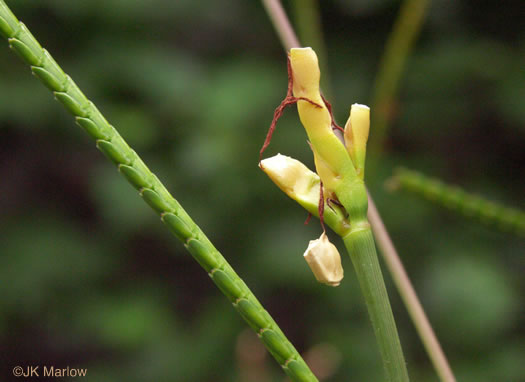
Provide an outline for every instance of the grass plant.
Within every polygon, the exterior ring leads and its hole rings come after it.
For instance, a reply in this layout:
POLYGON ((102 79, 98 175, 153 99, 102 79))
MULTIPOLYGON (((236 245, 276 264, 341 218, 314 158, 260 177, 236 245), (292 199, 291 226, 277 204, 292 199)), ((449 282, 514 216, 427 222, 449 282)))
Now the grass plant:
MULTIPOLYGON (((333 132, 333 117, 319 91, 318 78, 313 80, 311 67, 293 91, 298 103, 299 114, 311 141, 318 174, 301 168, 299 178, 288 177, 289 185, 285 187, 276 182, 283 190, 311 213, 320 218, 342 238, 352 260, 367 306, 389 381, 409 381, 400 343, 378 260, 369 220, 382 223, 372 202, 369 202, 364 182, 365 155, 368 127, 359 129, 367 119, 358 106, 351 115, 345 131, 345 145, 333 132)), ((162 221, 183 244, 244 319, 257 334, 271 354, 294 381, 316 381, 317 379, 273 319, 242 280, 178 202, 93 104, 32 35, 25 25, 19 22, 4 2, 0 0, 0 34, 8 39, 10 48, 30 66, 33 74, 54 94, 56 99, 74 116, 76 121, 96 142, 97 147, 115 164, 120 172, 153 210, 159 214, 162 221)), ((450 208, 521 234, 525 232, 523 213, 485 200, 408 170, 398 170, 395 178, 398 186, 421 194, 450 208)), ((379 105, 379 141, 378 148, 382 146, 388 121, 387 104, 391 103, 404 62, 420 26, 426 7, 426 1, 406 0, 386 51, 381 73, 378 77, 374 105, 379 105)), ((417 320, 427 320, 419 304, 419 311, 412 318, 442 380, 453 381, 453 376, 428 322, 425 330, 421 330, 417 320), (429 338, 435 338, 431 346, 429 338)), ((283 32, 282 26, 288 22, 278 0, 263 0, 271 16, 275 14, 274 23, 286 50, 299 44, 291 26, 283 32)), ((295 9, 305 35, 309 21, 319 23, 318 3, 310 0, 308 12, 296 0, 295 9)), ((418 303, 415 293, 407 303, 402 289, 411 282, 407 278, 398 285, 398 270, 391 272, 410 313, 418 303)), ((295 71, 301 79, 301 56, 305 50, 295 50, 295 71)), ((384 251, 393 251, 383 244, 390 240, 379 235, 379 246, 384 251)), ((311 38, 320 37, 320 23, 311 38)), ((271 168, 269 161, 265 160, 262 167, 271 168)))
MULTIPOLYGON (((349 223, 348 229, 343 232, 342 237, 355 269, 364 297, 382 358, 387 381, 408 381, 408 374, 395 322, 378 260, 372 232, 367 218, 368 198, 364 182, 364 167, 369 126, 369 108, 362 105, 353 105, 345 129, 345 145, 333 132, 334 122, 330 107, 322 96, 319 89, 320 71, 317 56, 311 48, 292 48, 289 55, 289 77, 288 94, 282 105, 292 102, 296 102, 301 121, 307 133, 314 156, 319 179, 319 218, 324 222, 324 210, 331 208, 330 201, 341 204, 349 223)), ((275 127, 275 119, 263 147, 263 150, 267 145, 275 127)), ((309 175, 300 175, 294 182, 299 184, 308 183, 301 179, 309 175)), ((291 188, 279 183, 281 189, 293 189, 296 195, 294 184, 291 188)), ((274 172, 278 172, 285 166, 277 166, 274 172)), ((284 175, 283 180, 291 177, 284 175)), ((263 162, 261 168, 265 170, 263 162)))

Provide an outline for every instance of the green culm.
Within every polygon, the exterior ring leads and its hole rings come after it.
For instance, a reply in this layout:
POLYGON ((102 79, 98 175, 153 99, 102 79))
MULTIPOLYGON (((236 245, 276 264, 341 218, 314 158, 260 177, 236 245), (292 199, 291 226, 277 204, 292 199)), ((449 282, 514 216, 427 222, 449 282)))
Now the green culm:
POLYGON ((198 263, 203 267, 220 290, 230 301, 241 316, 259 336, 262 342, 292 380, 309 382, 318 380, 267 311, 263 307, 251 291, 177 201, 144 163, 135 151, 131 149, 118 132, 104 117, 96 107, 82 92, 70 77, 66 75, 48 52, 43 49, 24 24, 18 21, 3 0, 0 0, 0 34, 8 40, 10 48, 16 53, 30 66, 33 73, 42 83, 54 93, 56 99, 75 117, 76 121, 96 142, 97 148, 105 154, 117 166, 119 171, 139 193, 145 202, 160 215, 163 222, 185 246, 198 263))

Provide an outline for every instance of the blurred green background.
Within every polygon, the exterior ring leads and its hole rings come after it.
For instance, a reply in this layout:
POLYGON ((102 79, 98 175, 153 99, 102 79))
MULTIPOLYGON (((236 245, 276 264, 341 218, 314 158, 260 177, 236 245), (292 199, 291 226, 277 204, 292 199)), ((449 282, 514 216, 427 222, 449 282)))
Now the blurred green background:
MULTIPOLYGON (((322 232, 317 220, 305 226, 306 213, 274 186, 257 167, 258 153, 275 109, 287 91, 285 54, 259 1, 129 1, 13 0, 6 2, 166 185, 240 274, 319 375, 328 381, 381 381, 382 368, 368 316, 348 256, 342 258, 347 275, 338 289, 317 284, 301 255, 309 242, 322 232)), ((284 375, 208 277, 83 132, 2 41, 0 61, 0 380, 10 380, 13 366, 41 365, 86 368, 91 381, 284 381, 284 375)), ((369 187, 459 381, 525 381, 524 240, 471 221, 404 192, 388 193, 383 184, 400 164, 509 205, 524 208, 525 172, 525 48, 522 1, 491 2, 433 0, 421 33, 404 71, 393 117, 380 163, 366 175, 369 187)), ((386 40, 401 3, 393 0, 322 1, 320 7, 336 118, 344 124, 351 102, 370 103, 374 80, 386 40)), ((412 381, 438 381, 396 290, 384 271, 412 381)), ((282 117, 266 156, 280 152, 294 157, 313 167, 312 155, 293 107, 282 117)), ((293 7, 287 0, 283 3, 294 19, 293 7)))

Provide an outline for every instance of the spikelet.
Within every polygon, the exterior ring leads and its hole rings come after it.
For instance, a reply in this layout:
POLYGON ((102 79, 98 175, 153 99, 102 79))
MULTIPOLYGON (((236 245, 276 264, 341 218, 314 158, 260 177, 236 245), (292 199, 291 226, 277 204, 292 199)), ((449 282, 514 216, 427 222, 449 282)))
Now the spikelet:
POLYGON ((328 239, 327 235, 323 232, 320 238, 315 240, 310 241, 309 245, 304 254, 304 257, 318 282, 334 287, 338 286, 343 278, 344 274, 341 262, 341 257, 336 247, 328 239))

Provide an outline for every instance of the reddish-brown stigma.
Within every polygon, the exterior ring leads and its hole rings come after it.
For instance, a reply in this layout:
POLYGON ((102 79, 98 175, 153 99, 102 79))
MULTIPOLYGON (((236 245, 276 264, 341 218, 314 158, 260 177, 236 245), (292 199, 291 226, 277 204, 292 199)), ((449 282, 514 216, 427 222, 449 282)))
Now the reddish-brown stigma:
POLYGON ((304 223, 304 225, 307 225, 310 221, 312 217, 312 213, 309 212, 306 219, 304 223))
POLYGON ((318 207, 319 217, 321 225, 323 229, 323 232, 326 233, 326 229, 324 223, 324 199, 323 184, 321 180, 320 183, 320 197, 318 207))
MULTIPOLYGON (((320 222, 323 230, 326 234, 326 229, 324 223, 324 195, 323 184, 321 180, 320 185, 320 196, 318 206, 318 210, 320 222)), ((304 224, 307 225, 312 217, 312 213, 308 213, 307 219, 305 220, 304 224)))
POLYGON ((286 107, 296 103, 300 100, 304 100, 317 107, 322 108, 322 106, 315 102, 305 97, 293 97, 293 75, 290 60, 288 56, 287 60, 288 78, 288 87, 286 96, 277 108, 275 109, 273 118, 266 137, 262 147, 260 151, 259 162, 262 160, 262 156, 264 152, 271 142, 272 136, 275 130, 277 122, 282 115, 286 107))
POLYGON ((321 97, 327 108, 330 114, 332 123, 332 128, 338 129, 339 130, 344 133, 344 129, 336 123, 334 118, 332 110, 332 106, 322 94, 321 93, 321 97))

